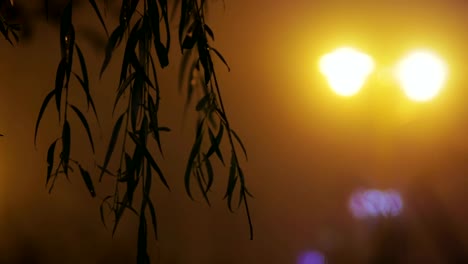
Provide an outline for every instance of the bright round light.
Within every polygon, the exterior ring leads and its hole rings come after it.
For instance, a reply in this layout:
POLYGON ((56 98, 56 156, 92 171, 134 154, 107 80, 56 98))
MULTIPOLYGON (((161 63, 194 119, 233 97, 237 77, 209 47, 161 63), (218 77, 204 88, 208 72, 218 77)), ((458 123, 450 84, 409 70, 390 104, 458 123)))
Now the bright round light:
POLYGON ((406 95, 411 99, 415 101, 427 101, 435 97, 441 90, 447 78, 447 67, 443 61, 434 54, 423 51, 418 51, 412 53, 400 62, 397 69, 397 77, 406 95))
POLYGON ((371 57, 352 48, 344 47, 346 48, 340 48, 330 53, 323 56, 320 60, 319 64, 321 73, 324 74, 331 88, 338 94, 344 96, 351 96, 355 94, 359 91, 374 68, 374 63, 371 57))

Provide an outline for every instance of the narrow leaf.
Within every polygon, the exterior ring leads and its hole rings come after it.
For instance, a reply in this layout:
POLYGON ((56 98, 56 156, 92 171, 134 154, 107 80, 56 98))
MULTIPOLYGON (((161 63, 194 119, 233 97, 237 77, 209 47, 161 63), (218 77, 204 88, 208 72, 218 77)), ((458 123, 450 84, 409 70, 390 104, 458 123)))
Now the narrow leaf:
MULTIPOLYGON (((158 7, 155 1, 154 0, 148 2, 148 11, 150 15, 151 13, 151 25, 147 24, 151 27, 154 39, 154 44, 159 61, 162 68, 166 67, 169 63, 168 54, 168 48, 167 48, 162 44, 161 40, 161 36, 159 22, 159 12, 158 7)), ((162 10, 162 13, 164 13, 164 10, 162 10)), ((168 27, 167 24, 166 27, 168 27)))
MULTIPOLYGON (((136 167, 133 160, 132 159, 126 152, 125 154, 125 158, 126 170, 125 174, 124 179, 120 179, 119 181, 125 181, 127 184, 127 193, 129 204, 131 205, 133 201, 133 197, 135 190, 136 185, 135 176, 135 171, 136 167)), ((139 148, 135 148, 135 152, 137 152, 139 148)), ((135 162, 137 162, 136 159, 135 162)))
POLYGON ((109 174, 110 176, 117 177, 116 175, 108 170, 103 168, 102 166, 98 165, 97 166, 99 170, 100 168, 101 172, 109 174))
POLYGON ((35 128, 34 141, 35 146, 36 144, 37 134, 39 125, 45 110, 49 102, 55 94, 55 90, 53 90, 47 94, 41 106, 38 117, 36 123, 35 128))
POLYGON ((151 95, 148 95, 148 103, 151 128, 151 129, 153 132, 154 137, 158 146, 160 153, 162 153, 162 149, 161 145, 159 132, 160 128, 158 126, 158 115, 157 110, 155 104, 151 95))
POLYGON ((230 68, 227 62, 222 55, 217 49, 210 47, 210 50, 214 52, 215 52, 215 53, 218 57, 225 65, 227 68, 229 72, 230 70, 230 68))
POLYGON ((144 83, 139 73, 137 75, 134 81, 133 86, 131 90, 131 100, 130 109, 132 130, 136 132, 136 127, 138 123, 140 115, 138 114, 140 113, 142 109, 142 105, 144 105, 143 95, 144 89, 144 83))
POLYGON ((120 101, 121 96, 124 94, 128 87, 130 87, 130 86, 135 79, 138 73, 134 72, 133 73, 129 75, 125 81, 121 84, 118 90, 116 98, 114 103, 113 110, 113 114, 115 110, 119 101, 120 101))
POLYGON ((153 158, 151 154, 146 147, 147 146, 142 145, 135 136, 134 134, 130 133, 129 134, 129 135, 135 143, 141 147, 145 156, 147 160, 150 164, 152 168, 156 171, 159 176, 161 181, 165 186, 169 191, 170 189, 170 188, 161 170, 153 158))
POLYGON ((85 170, 80 166, 79 165, 80 172, 82 176, 84 182, 92 197, 95 197, 96 195, 93 183, 91 178, 89 172, 85 170))
POLYGON ((104 204, 106 204, 108 199, 112 198, 114 196, 108 195, 110 196, 106 196, 102 201, 100 207, 100 212, 101 222, 103 223, 104 227, 108 227, 106 225, 104 213, 104 204))
POLYGON ((48 184, 50 179, 54 163, 54 160, 55 148, 57 140, 55 140, 50 146, 47 152, 47 170, 46 185, 48 184))
POLYGON ((61 17, 60 28, 60 44, 61 48, 62 60, 65 60, 66 67, 65 71, 66 75, 66 86, 68 87, 71 72, 73 56, 74 45, 75 39, 75 33, 74 28, 72 22, 72 11, 73 7, 72 2, 74 1, 69 0, 63 12, 61 17))
POLYGON ((127 206, 128 200, 127 195, 124 195, 124 196, 121 202, 117 203, 118 206, 119 207, 114 209, 115 219, 114 225, 112 233, 112 236, 114 236, 115 232, 116 231, 121 218, 123 215, 126 209, 130 209, 132 208, 127 206))
POLYGON ((69 120, 65 120, 63 127, 62 134, 62 155, 63 167, 65 175, 68 175, 68 167, 70 155, 71 142, 70 127, 68 121, 69 120))
POLYGON ((245 178, 242 170, 240 166, 238 166, 237 168, 238 176, 239 174, 240 184, 239 198, 238 205, 238 209, 241 205, 241 201, 242 202, 244 198, 245 200, 245 178))
POLYGON ((154 206, 151 200, 152 199, 148 199, 148 208, 150 212, 151 218, 151 220, 155 236, 155 239, 158 240, 157 222, 156 214, 154 206))
POLYGON ((150 87, 154 89, 155 87, 151 81, 146 73, 146 71, 143 67, 138 60, 138 59, 135 52, 132 52, 131 55, 130 62, 135 70, 143 79, 150 87))
MULTIPOLYGON (((136 47, 143 33, 143 31, 140 26, 142 21, 141 17, 134 25, 128 36, 127 41, 125 48, 124 55, 122 63, 120 76, 119 81, 119 86, 126 78, 126 76, 128 72, 128 66, 133 58, 131 57, 134 56, 136 47)), ((138 71, 136 68, 135 69, 138 71)))
POLYGON ((195 170, 195 175, 200 189, 202 193, 203 197, 209 206, 211 206, 208 196, 207 197, 206 187, 203 186, 204 177, 203 176, 203 172, 197 167, 195 170))
POLYGON ((232 207, 232 200, 233 192, 235 188, 237 181, 237 161, 234 152, 232 152, 231 157, 231 161, 229 175, 228 184, 225 196, 223 197, 228 199, 228 207, 231 212, 233 212, 232 207))
POLYGON ((185 172, 185 188, 187 193, 189 197, 193 200, 193 197, 191 193, 190 184, 190 179, 192 172, 193 166, 195 159, 199 153, 200 151, 200 147, 202 143, 203 135, 202 131, 203 127, 204 119, 203 119, 198 123, 197 127, 197 131, 196 133, 194 145, 192 147, 187 164, 185 172))
POLYGON ((161 6, 162 15, 164 20, 166 33, 166 47, 168 53, 171 41, 170 26, 168 12, 168 5, 167 0, 159 0, 160 8, 161 6))
POLYGON ((70 105, 71 109, 72 108, 79 118, 82 124, 85 129, 92 148, 93 154, 94 152, 94 145, 93 140, 88 123, 85 117, 79 109, 75 106, 71 104, 70 105))
POLYGON ((78 45, 79 44, 75 44, 75 45, 80 63, 83 78, 82 79, 78 78, 87 98, 87 102, 88 108, 90 104, 95 115, 99 123, 99 121, 96 109, 92 98, 90 93, 89 86, 89 80, 86 63, 85 59, 81 50, 78 45))
POLYGON ((109 37, 106 48, 105 57, 102 66, 101 65, 100 78, 101 78, 110 61, 112 57, 113 52, 120 42, 124 33, 124 28, 120 25, 116 27, 116 28, 109 37))
POLYGON ((210 191, 212 185, 214 180, 214 172, 209 158, 206 158, 204 164, 205 162, 205 166, 208 177, 208 180, 205 191, 206 192, 210 191))
POLYGON ((206 33, 211 37, 214 42, 215 38, 214 40, 214 34, 211 28, 206 24, 205 23, 204 28, 206 33))
POLYGON ((237 141, 241 147, 243 152, 246 159, 246 160, 248 159, 247 154, 246 148, 244 146, 240 138, 235 131, 231 129, 231 131, 237 141))
POLYGON ((211 98, 211 94, 209 93, 208 93, 204 95, 199 101, 196 106, 196 111, 200 111, 204 109, 205 109, 205 107, 209 102, 211 98))
POLYGON ((221 142, 224 131, 224 125, 220 125, 220 127, 218 133, 215 138, 210 128, 209 133, 209 135, 211 143, 211 146, 206 155, 208 157, 210 157, 213 153, 217 153, 216 154, 224 166, 224 162, 222 154, 219 147, 221 142))
POLYGON ((147 226, 145 213, 144 209, 146 209, 142 205, 140 219, 138 230, 137 251, 137 264, 149 264, 149 257, 147 251, 147 226))
POLYGON ((62 90, 64 86, 65 77, 66 71, 66 60, 62 59, 59 64, 56 75, 55 86, 55 97, 56 105, 59 117, 59 121, 60 120, 61 114, 61 100, 62 90))
POLYGON ((89 0, 89 2, 92 6, 101 23, 101 24, 103 27, 107 36, 109 35, 105 23, 98 7, 95 0, 89 0))
POLYGON ((122 123, 125 113, 123 113, 118 119, 115 124, 113 130, 104 161, 99 181, 102 181, 102 178, 106 170, 111 157, 114 150, 115 146, 118 136, 122 123))

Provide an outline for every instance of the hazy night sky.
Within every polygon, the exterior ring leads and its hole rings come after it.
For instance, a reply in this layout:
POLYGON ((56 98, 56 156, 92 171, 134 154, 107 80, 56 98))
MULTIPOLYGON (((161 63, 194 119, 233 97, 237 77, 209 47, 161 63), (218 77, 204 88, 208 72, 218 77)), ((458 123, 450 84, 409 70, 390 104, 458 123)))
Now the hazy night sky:
MULTIPOLYGON (((228 170, 219 167, 215 189, 210 196, 214 206, 210 209, 198 195, 198 202, 190 201, 183 187, 183 174, 194 135, 194 115, 189 115, 183 127, 183 109, 184 95, 177 92, 179 50, 174 40, 171 55, 171 66, 159 74, 163 90, 161 122, 173 131, 163 137, 165 160, 161 162, 172 188, 170 193, 159 185, 153 197, 158 210, 160 239, 158 250, 151 241, 153 261, 160 252, 160 263, 243 263, 295 263, 303 252, 320 251, 336 263, 362 263, 368 252, 370 225, 353 218, 347 207, 349 197, 356 188, 392 188, 401 192, 406 207, 401 218, 405 224, 419 227, 412 229, 409 250, 412 263, 424 263, 426 257, 436 262, 438 253, 434 238, 419 225, 421 221, 412 206, 431 211, 431 201, 424 198, 413 188, 423 182, 433 191, 448 212, 444 216, 468 247, 468 229, 462 224, 468 215, 465 203, 468 197, 464 188, 468 183, 466 158, 468 147, 464 139, 468 131, 466 75, 468 32, 468 4, 463 1, 336 1, 291 0, 287 1, 233 1, 214 1, 209 23, 215 34, 215 46, 228 61, 232 71, 228 74, 221 63, 217 63, 223 95, 232 124, 243 139, 249 155, 244 171, 255 199, 250 200, 256 239, 249 241, 247 221, 243 209, 231 215, 222 199, 228 170), (341 45, 353 45, 370 54, 379 64, 391 66, 413 48, 430 48, 445 58, 450 67, 449 84, 435 101, 425 104, 409 103, 395 84, 377 85, 371 80, 357 96, 345 100, 333 94, 318 73, 317 64, 319 56, 341 45), (370 100, 379 94, 391 96, 375 101, 370 100), (391 151, 382 156, 382 147, 391 151)), ((0 263, 18 263, 18 251, 36 253, 39 263, 132 263, 136 250, 137 218, 127 212, 115 237, 103 228, 99 216, 99 199, 91 199, 79 175, 73 174, 70 185, 63 176, 50 196, 45 186, 47 148, 60 132, 54 106, 50 105, 39 130, 39 143, 36 151, 33 142, 35 120, 43 99, 53 86, 60 54, 57 30, 42 24, 36 26, 33 41, 15 48, 2 41, 0 72, 2 91, 0 100, 0 144, 0 263)), ((79 31, 76 39, 85 52, 94 96, 102 124, 101 133, 91 115, 97 146, 96 160, 101 163, 115 119, 110 116, 120 69, 120 57, 114 57, 102 80, 97 79, 103 55, 81 40, 79 31)), ((87 162, 86 166, 96 174, 89 144, 77 120, 72 120, 72 155, 87 162)), ((76 18, 76 24, 95 26, 98 20, 87 6, 76 18)), ((109 185, 96 183, 98 195, 104 197, 109 194, 109 185)), ((80 89, 75 98, 78 105, 85 106, 80 89)), ((113 29, 116 21, 108 18, 109 29, 113 29)), ((302 264, 319 264, 311 261, 302 264)))

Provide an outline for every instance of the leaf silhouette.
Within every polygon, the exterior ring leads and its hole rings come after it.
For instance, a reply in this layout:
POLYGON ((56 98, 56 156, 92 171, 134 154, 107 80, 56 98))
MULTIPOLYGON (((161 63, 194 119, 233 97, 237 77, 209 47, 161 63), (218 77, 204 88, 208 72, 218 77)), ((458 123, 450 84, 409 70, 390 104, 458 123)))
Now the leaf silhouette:
POLYGON ((214 34, 211 28, 206 24, 205 23, 204 28, 205 32, 210 36, 213 41, 215 40, 214 38, 214 34))
POLYGON ((106 228, 106 225, 104 213, 104 204, 106 204, 108 199, 112 198, 114 196, 109 195, 105 197, 102 201, 100 207, 100 215, 101 221, 106 228))
POLYGON ((165 24, 166 36, 166 44, 167 54, 169 51, 169 49, 171 41, 170 26, 168 12, 168 5, 167 0, 159 0, 160 7, 162 12, 163 19, 165 24))
POLYGON ((214 180, 214 172, 209 158, 206 158, 205 161, 205 166, 208 176, 208 181, 206 187, 205 192, 208 192, 210 190, 214 180))
MULTIPOLYGON (((136 167, 134 163, 138 162, 137 161, 136 159, 131 160, 133 159, 127 154, 129 153, 125 153, 125 158, 126 170, 125 174, 124 179, 121 179, 121 181, 126 181, 127 185, 127 195, 129 204, 132 204, 133 200, 133 196, 135 189, 136 185, 135 176, 135 171, 136 167)), ((140 149, 136 148, 135 151, 136 154, 138 150, 140 149)))
POLYGON ((204 95, 199 101, 196 106, 196 111, 200 111, 203 110, 208 103, 211 98, 211 94, 209 93, 208 93, 204 95))
POLYGON ((158 239, 157 222, 156 214, 154 206, 152 201, 150 200, 152 199, 148 199, 148 208, 150 212, 151 220, 154 232, 155 237, 156 241, 158 239))
POLYGON ((47 185, 50 179, 54 163, 54 158, 55 148, 57 140, 55 140, 50 146, 47 152, 47 170, 46 185, 47 185))
POLYGON ((146 180, 144 186, 144 198, 146 201, 148 206, 148 210, 150 211, 151 220, 155 237, 157 240, 158 238, 157 225, 157 221, 155 209, 150 197, 151 188, 152 182, 152 178, 151 167, 149 163, 147 163, 146 170, 146 180))
POLYGON ((63 167, 65 175, 68 175, 68 167, 70 155, 71 142, 70 127, 68 121, 69 120, 65 120, 63 127, 62 136, 62 148, 63 146, 62 155, 63 167))
POLYGON ((216 153, 218 157, 224 166, 224 162, 222 154, 219 148, 222 138, 224 130, 224 125, 220 125, 220 127, 218 133, 215 138, 210 128, 209 132, 209 135, 211 143, 211 146, 206 155, 208 158, 214 153, 216 153))
POLYGON ((230 68, 227 62, 222 55, 218 50, 212 47, 210 47, 210 50, 214 52, 218 57, 225 65, 227 68, 229 72, 230 70, 230 68))
POLYGON ((150 263, 148 254, 146 250, 147 248, 147 226, 145 212, 145 207, 146 203, 143 203, 143 204, 140 210, 141 210, 139 225, 138 231, 137 248, 137 264, 146 264, 150 263))
POLYGON ((62 90, 64 86, 65 77, 66 73, 66 61, 65 59, 61 59, 57 70, 55 84, 55 95, 57 111, 59 116, 59 121, 61 117, 61 100, 62 90))
POLYGON ((130 86, 137 76, 137 74, 136 72, 132 72, 123 83, 119 86, 116 98, 114 103, 113 110, 113 114, 121 97, 125 92, 129 86, 130 86))
POLYGON ((114 227, 113 228, 112 235, 114 235, 121 218, 123 215, 123 214, 127 208, 130 209, 130 208, 126 206, 128 199, 127 195, 125 194, 122 200, 122 202, 118 203, 118 207, 114 209, 115 219, 114 227))
POLYGON ((232 200, 233 192, 235 188, 237 181, 237 161, 234 152, 232 152, 231 157, 231 163, 229 172, 229 176, 227 189, 226 193, 224 197, 228 199, 228 207, 231 212, 233 212, 232 205, 232 200))
POLYGON ((77 43, 75 45, 80 63, 83 77, 82 79, 80 78, 75 74, 75 75, 78 79, 79 80, 84 92, 85 92, 88 108, 90 104, 91 106, 93 111, 97 119, 98 123, 99 123, 97 112, 95 107, 94 102, 91 96, 89 88, 89 80, 86 63, 82 52, 77 43))
POLYGON ((71 104, 70 105, 71 109, 72 108, 79 118, 82 124, 85 129, 92 148, 93 153, 95 152, 93 140, 88 123, 85 117, 77 107, 71 104))
POLYGON ((203 135, 202 131, 204 122, 203 118, 198 124, 196 133, 194 145, 192 147, 185 171, 185 188, 187 193, 189 197, 193 200, 193 197, 191 193, 190 184, 190 178, 194 164, 195 159, 200 151, 200 148, 202 143, 203 135))
POLYGON ((128 66, 131 62, 132 56, 134 56, 135 50, 139 39, 140 39, 142 32, 140 25, 143 19, 141 17, 135 24, 129 34, 126 46, 125 47, 123 62, 122 62, 120 78, 119 85, 126 79, 126 77, 128 70, 128 66))
POLYGON ((72 2, 74 1, 69 0, 62 14, 60 28, 60 43, 62 56, 62 60, 65 60, 66 68, 65 72, 66 76, 66 86, 68 86, 69 81, 71 72, 73 55, 74 46, 75 38, 75 33, 74 28, 72 22, 72 6, 73 8, 72 2))
MULTIPOLYGON (((149 20, 151 23, 151 27, 153 35, 154 39, 153 37, 154 44, 159 61, 162 68, 166 67, 169 63, 168 54, 168 49, 163 45, 161 41, 161 37, 159 25, 159 19, 160 21, 158 7, 156 1, 153 0, 148 2, 148 11, 151 15, 152 16, 149 20)), ((164 13, 164 10, 162 10, 162 13, 164 13)), ((163 19, 167 19, 167 16, 163 19)), ((168 27, 167 23, 165 27, 168 27)), ((168 41, 170 38, 169 36, 168 41)), ((162 9, 164 8, 163 6, 162 9)))
POLYGON ((36 123, 35 127, 34 142, 34 143, 36 147, 36 142, 38 129, 40 122, 42 119, 42 117, 49 102, 55 94, 55 90, 53 90, 47 94, 41 106, 38 117, 36 123))
POLYGON ((113 130, 111 137, 106 154, 102 168, 103 168, 100 175, 99 179, 100 183, 104 174, 107 169, 107 167, 115 147, 115 146, 118 136, 122 123, 125 113, 123 113, 118 119, 115 124, 113 130))
POLYGON ((159 150, 162 154, 162 149, 161 145, 159 132, 160 128, 159 127, 157 113, 158 109, 156 107, 152 97, 150 96, 148 96, 148 103, 151 128, 153 132, 154 137, 158 145, 159 150))
POLYGON ((197 182, 199 186, 199 188, 202 193, 203 197, 209 206, 211 206, 206 190, 206 188, 204 185, 205 180, 204 178, 203 171, 198 167, 197 167, 194 172, 195 176, 196 176, 197 182))
POLYGON ((79 166, 80 172, 82 176, 84 182, 92 197, 94 198, 96 195, 93 183, 91 178, 89 172, 83 169, 82 166, 79 166))
POLYGON ((134 134, 130 133, 129 134, 129 135, 135 143, 136 144, 140 147, 141 147, 145 156, 147 160, 151 166, 157 173, 159 176, 161 181, 168 190, 170 190, 170 188, 161 170, 158 165, 153 158, 151 154, 145 146, 136 138, 134 134))
POLYGON ((140 75, 141 74, 137 74, 133 84, 133 86, 131 90, 131 102, 130 107, 131 119, 130 119, 133 131, 136 131, 136 127, 138 122, 139 114, 141 109, 141 105, 143 105, 143 101, 144 83, 140 75))
POLYGON ((231 129, 231 131, 237 141, 241 147, 243 152, 246 159, 247 160, 248 158, 246 149, 243 144, 240 138, 235 131, 231 129))
POLYGON ((189 29, 182 43, 182 49, 186 49, 188 50, 192 49, 197 42, 199 37, 199 35, 198 33, 201 26, 199 22, 197 21, 195 21, 189 28, 189 29))
POLYGON ((109 35, 105 23, 98 7, 95 0, 89 0, 89 2, 92 6, 94 10, 100 21, 100 22, 104 29, 107 36, 109 35))
POLYGON ((115 29, 110 36, 107 43, 106 48, 105 56, 100 72, 100 78, 102 78, 102 76, 108 65, 112 57, 112 55, 114 50, 119 44, 121 40, 124 33, 125 28, 120 25, 115 28, 115 29))

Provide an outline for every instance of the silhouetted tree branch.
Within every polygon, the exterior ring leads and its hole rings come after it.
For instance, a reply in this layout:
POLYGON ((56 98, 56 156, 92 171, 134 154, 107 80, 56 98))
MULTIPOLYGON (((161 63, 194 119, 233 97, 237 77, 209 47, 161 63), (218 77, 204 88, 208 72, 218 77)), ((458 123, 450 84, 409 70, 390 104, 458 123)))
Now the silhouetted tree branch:
POLYGON ((223 104, 221 90, 213 60, 218 59, 230 68, 222 55, 214 46, 214 33, 208 23, 204 12, 208 4, 206 0, 176 0, 171 10, 167 0, 122 0, 119 15, 119 21, 113 30, 109 31, 102 14, 110 3, 106 1, 72 1, 44 0, 43 7, 36 15, 27 18, 21 13, 22 7, 13 1, 1 2, 0 31, 6 40, 13 45, 20 40, 21 24, 15 22, 24 21, 23 25, 30 25, 30 19, 46 19, 59 27, 59 37, 61 58, 57 65, 55 85, 44 99, 38 114, 35 130, 35 143, 39 126, 46 108, 52 103, 55 107, 61 127, 61 136, 51 143, 46 154, 47 164, 46 180, 51 192, 57 178, 62 175, 68 176, 72 173, 79 173, 92 197, 97 197, 94 185, 105 176, 111 177, 115 182, 114 192, 103 198, 100 209, 102 222, 105 223, 105 212, 108 208, 114 216, 113 234, 124 212, 131 209, 139 218, 137 263, 150 263, 147 249, 147 236, 151 225, 157 240, 156 212, 150 195, 154 181, 158 180, 170 191, 170 182, 160 167, 158 159, 162 154, 160 133, 169 133, 171 129, 161 124, 159 116, 160 99, 165 87, 161 87, 158 81, 158 74, 173 61, 169 57, 169 50, 175 41, 183 56, 179 86, 187 86, 187 106, 193 98, 195 89, 202 91, 202 96, 197 99, 196 110, 199 116, 193 145, 189 153, 184 176, 186 191, 191 200, 193 191, 192 182, 195 181, 206 202, 210 204, 209 195, 215 176, 212 165, 213 159, 218 159, 224 165, 229 167, 229 178, 224 198, 230 212, 243 205, 246 211, 252 239, 253 231, 248 204, 249 193, 240 161, 239 148, 246 159, 246 150, 240 138, 232 128, 223 104), (91 174, 81 161, 73 158, 72 141, 75 137, 70 115, 75 115, 85 130, 93 153, 95 149, 93 135, 85 109, 77 107, 76 99, 69 96, 70 89, 81 89, 84 95, 81 99, 85 101, 95 117, 99 121, 93 97, 86 60, 86 55, 80 47, 83 40, 77 38, 73 15, 76 7, 83 4, 90 4, 99 20, 100 25, 108 37, 100 76, 105 72, 116 49, 124 47, 124 52, 114 106, 125 105, 124 111, 119 113, 114 125, 103 161, 99 166, 100 172, 98 176, 91 174), (177 14, 179 27, 176 36, 170 30, 170 13, 177 14), (115 171, 109 168, 109 163, 116 157, 120 166, 115 171), (152 140, 158 145, 158 152, 153 152, 148 146, 152 140), (231 156, 224 158, 220 148, 227 148, 231 156), (135 193, 141 193, 141 198, 137 199, 135 193), (233 197, 239 198, 235 203, 233 197))

